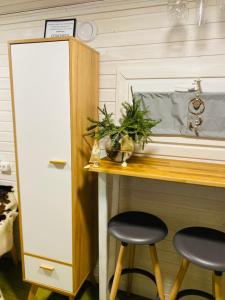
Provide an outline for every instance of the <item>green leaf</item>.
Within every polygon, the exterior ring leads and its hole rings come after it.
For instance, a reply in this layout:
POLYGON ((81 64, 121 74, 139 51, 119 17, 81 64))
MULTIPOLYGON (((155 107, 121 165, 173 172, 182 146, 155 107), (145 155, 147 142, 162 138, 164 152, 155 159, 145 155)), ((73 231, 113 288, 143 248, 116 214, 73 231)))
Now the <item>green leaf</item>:
POLYGON ((87 133, 84 135, 88 135, 99 140, 107 136, 109 136, 114 144, 116 145, 123 135, 127 135, 132 138, 135 142, 140 144, 143 148, 146 143, 151 141, 151 137, 152 133, 151 129, 158 124, 162 120, 156 120, 150 119, 146 116, 150 113, 147 109, 141 109, 141 103, 142 99, 139 97, 135 97, 132 91, 132 103, 124 102, 122 104, 122 116, 119 121, 120 126, 115 126, 113 119, 113 114, 107 112, 107 108, 104 104, 103 108, 97 107, 102 116, 100 121, 89 118, 88 119, 91 124, 87 129, 87 133))

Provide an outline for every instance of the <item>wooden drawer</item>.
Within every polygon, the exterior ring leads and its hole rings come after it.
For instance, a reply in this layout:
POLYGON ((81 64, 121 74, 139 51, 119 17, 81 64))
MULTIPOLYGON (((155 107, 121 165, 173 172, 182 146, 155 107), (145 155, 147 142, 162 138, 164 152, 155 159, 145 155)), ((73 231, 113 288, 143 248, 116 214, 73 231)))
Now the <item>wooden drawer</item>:
POLYGON ((68 292, 73 292, 73 276, 72 267, 62 264, 26 255, 24 256, 25 274, 25 279, 30 282, 44 285, 50 288, 54 288, 68 292))

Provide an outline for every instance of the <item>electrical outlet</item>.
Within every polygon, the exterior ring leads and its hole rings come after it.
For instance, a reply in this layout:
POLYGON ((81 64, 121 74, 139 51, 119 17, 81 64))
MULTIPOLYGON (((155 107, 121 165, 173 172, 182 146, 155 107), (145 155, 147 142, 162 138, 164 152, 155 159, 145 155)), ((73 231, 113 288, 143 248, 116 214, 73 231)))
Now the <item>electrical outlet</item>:
POLYGON ((0 161, 0 172, 4 173, 5 172, 10 172, 11 171, 11 167, 9 162, 5 161, 0 161))

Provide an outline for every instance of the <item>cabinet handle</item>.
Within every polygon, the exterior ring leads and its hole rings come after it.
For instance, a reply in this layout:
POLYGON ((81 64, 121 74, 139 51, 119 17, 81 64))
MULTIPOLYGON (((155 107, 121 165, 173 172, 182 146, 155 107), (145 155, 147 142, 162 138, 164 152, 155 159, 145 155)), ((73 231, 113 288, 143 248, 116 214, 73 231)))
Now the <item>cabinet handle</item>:
POLYGON ((66 161, 62 160, 51 160, 50 159, 49 164, 61 165, 65 165, 66 163, 66 161))
POLYGON ((53 271, 55 268, 52 266, 47 265, 43 264, 39 266, 41 267, 39 268, 49 271, 53 271))

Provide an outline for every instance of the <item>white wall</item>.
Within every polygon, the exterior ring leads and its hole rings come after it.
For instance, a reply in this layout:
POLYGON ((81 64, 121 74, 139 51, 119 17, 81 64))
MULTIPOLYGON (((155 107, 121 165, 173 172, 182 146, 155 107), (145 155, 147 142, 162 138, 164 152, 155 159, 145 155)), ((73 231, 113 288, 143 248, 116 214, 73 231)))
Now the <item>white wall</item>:
MULTIPOLYGON (((109 109, 115 113, 117 77, 118 68, 145 65, 150 65, 164 62, 166 66, 179 65, 185 77, 185 66, 196 63, 201 70, 201 65, 210 61, 213 69, 220 65, 221 61, 225 61, 225 23, 221 20, 215 0, 209 0, 207 24, 200 28, 196 26, 194 3, 189 1, 189 17, 187 26, 171 27, 168 21, 165 1, 155 0, 151 1, 147 0, 106 0, 93 3, 24 12, 0 16, 0 159, 9 160, 12 164, 12 175, 0 175, 0 183, 15 184, 15 161, 13 147, 12 123, 8 68, 7 48, 6 44, 7 40, 37 37, 42 37, 44 29, 44 19, 53 18, 76 17, 78 21, 89 20, 95 21, 98 27, 98 36, 89 44, 100 52, 100 98, 101 104, 106 103, 109 109)), ((178 267, 179 259, 172 246, 171 240, 175 231, 182 227, 192 225, 203 225, 225 230, 224 216, 225 206, 225 193, 222 189, 197 187, 189 185, 123 178, 121 182, 119 210, 141 209, 157 214, 165 220, 169 227, 169 237, 159 245, 159 256, 162 266, 167 295, 178 267)), ((210 290, 210 273, 194 267, 190 270, 185 282, 186 286, 193 286, 210 290)), ((133 287, 135 292, 146 295, 152 295, 151 286, 145 279, 138 278, 133 287)), ((150 263, 148 250, 144 248, 138 248, 137 265, 147 268, 150 263)))
POLYGON ((82 3, 98 1, 99 0, 47 0, 49 1, 41 0, 10 0, 12 1, 5 0, 1 0, 0 5, 0 15, 20 12, 31 11, 39 9, 50 8, 62 7, 62 6, 78 4, 82 3))

